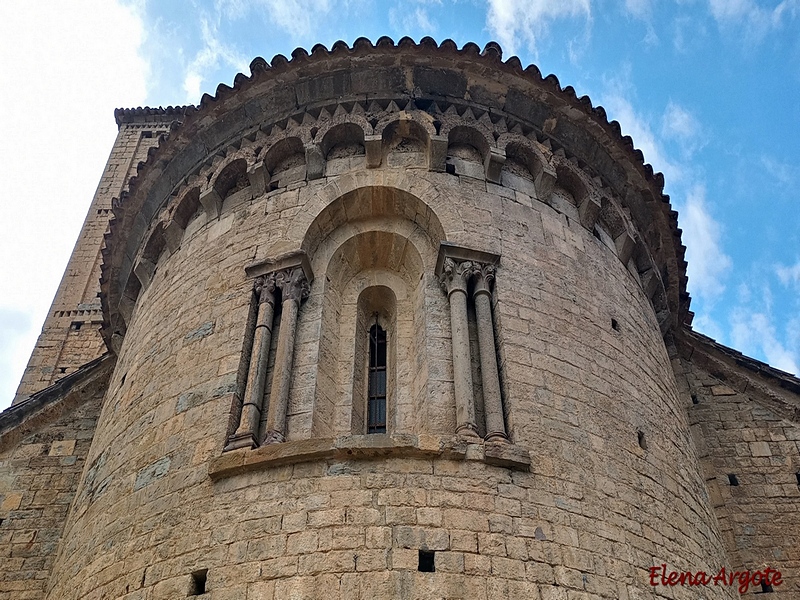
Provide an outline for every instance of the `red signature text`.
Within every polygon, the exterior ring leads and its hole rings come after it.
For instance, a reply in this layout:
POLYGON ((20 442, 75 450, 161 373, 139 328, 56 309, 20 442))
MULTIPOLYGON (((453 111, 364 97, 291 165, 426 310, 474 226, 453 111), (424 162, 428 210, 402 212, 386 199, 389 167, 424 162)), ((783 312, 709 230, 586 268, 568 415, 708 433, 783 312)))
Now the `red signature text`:
POLYGON ((762 570, 750 571, 727 571, 723 566, 715 575, 703 571, 691 572, 667 571, 667 564, 656 566, 650 567, 650 585, 655 586, 659 585, 668 586, 703 586, 716 585, 729 586, 738 585, 738 591, 743 594, 747 592, 751 586, 776 586, 782 584, 782 576, 780 571, 767 567, 762 570))

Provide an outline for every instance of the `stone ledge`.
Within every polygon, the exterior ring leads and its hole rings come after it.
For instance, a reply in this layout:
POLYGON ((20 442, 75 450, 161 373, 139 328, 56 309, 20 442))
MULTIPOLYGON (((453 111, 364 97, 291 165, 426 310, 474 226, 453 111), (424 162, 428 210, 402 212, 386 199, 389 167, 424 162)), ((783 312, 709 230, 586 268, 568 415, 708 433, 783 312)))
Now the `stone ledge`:
POLYGON ((470 443, 461 438, 403 434, 387 435, 374 434, 344 436, 336 438, 317 438, 265 445, 255 449, 243 448, 230 451, 212 459, 209 464, 209 476, 215 480, 254 470, 327 459, 370 459, 394 457, 427 459, 434 458, 481 461, 494 466, 527 471, 530 467, 530 455, 526 449, 512 444, 470 443))

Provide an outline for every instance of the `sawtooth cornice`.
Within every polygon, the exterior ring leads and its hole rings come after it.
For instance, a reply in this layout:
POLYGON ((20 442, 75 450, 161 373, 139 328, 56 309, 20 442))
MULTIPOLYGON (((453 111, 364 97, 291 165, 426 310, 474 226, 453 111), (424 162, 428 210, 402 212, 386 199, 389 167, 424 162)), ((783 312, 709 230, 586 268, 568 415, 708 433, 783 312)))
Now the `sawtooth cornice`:
POLYGON ((124 335, 125 322, 118 314, 137 259, 154 225, 170 206, 193 186, 206 189, 225 166, 237 158, 246 160, 248 170, 256 166, 274 142, 294 132, 305 146, 322 142, 316 135, 342 114, 362 118, 366 136, 383 124, 379 115, 400 111, 410 115, 428 114, 441 128, 460 120, 475 123, 490 145, 511 133, 530 141, 531 147, 548 159, 547 168, 568 168, 580 173, 571 179, 596 182, 595 188, 609 191, 602 195, 623 210, 613 220, 636 225, 624 252, 632 252, 641 276, 657 282, 665 294, 660 307, 653 302, 664 329, 692 321, 686 284, 686 265, 677 216, 663 190, 663 175, 655 173, 628 136, 623 136, 618 122, 608 120, 604 108, 593 105, 587 96, 578 97, 571 85, 563 88, 554 74, 544 77, 534 64, 524 68, 516 56, 503 62, 499 45, 490 42, 482 51, 471 42, 459 49, 450 39, 439 44, 426 36, 418 44, 406 37, 396 43, 384 36, 374 44, 361 37, 351 47, 340 40, 329 49, 317 44, 310 53, 298 48, 289 60, 279 54, 268 63, 260 57, 252 61, 249 75, 237 74, 231 87, 221 84, 213 97, 205 93, 198 106, 115 110, 118 123, 153 117, 153 111, 176 116, 169 133, 160 137, 129 183, 129 189, 116 201, 104 248, 101 284, 106 341, 113 350, 112 335, 124 335), (354 81, 368 66, 371 81, 354 81), (627 247, 638 241, 636 251, 627 247))

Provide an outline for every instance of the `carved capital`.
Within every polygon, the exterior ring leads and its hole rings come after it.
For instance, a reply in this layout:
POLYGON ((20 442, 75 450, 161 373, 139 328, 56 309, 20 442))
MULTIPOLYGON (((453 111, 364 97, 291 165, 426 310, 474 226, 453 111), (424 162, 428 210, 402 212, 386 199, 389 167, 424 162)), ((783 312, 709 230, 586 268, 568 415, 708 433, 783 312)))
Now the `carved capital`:
POLYGON ((475 267, 474 270, 475 282, 474 295, 477 295, 481 293, 491 294, 491 290, 495 277, 496 267, 492 264, 486 264, 474 263, 475 267))
POLYGON ((471 261, 458 261, 447 256, 444 261, 440 278, 440 283, 443 289, 448 296, 455 291, 461 291, 466 294, 469 280, 472 276, 475 269, 475 264, 471 261))
POLYGON ((310 292, 310 285, 302 267, 294 267, 279 271, 274 275, 275 279, 275 285, 281 289, 283 301, 291 299, 299 305, 303 299, 307 298, 310 292))
POLYGON ((275 292, 277 288, 276 283, 276 278, 274 272, 257 277, 254 281, 254 290, 259 300, 259 304, 268 303, 274 305, 275 301, 275 292))

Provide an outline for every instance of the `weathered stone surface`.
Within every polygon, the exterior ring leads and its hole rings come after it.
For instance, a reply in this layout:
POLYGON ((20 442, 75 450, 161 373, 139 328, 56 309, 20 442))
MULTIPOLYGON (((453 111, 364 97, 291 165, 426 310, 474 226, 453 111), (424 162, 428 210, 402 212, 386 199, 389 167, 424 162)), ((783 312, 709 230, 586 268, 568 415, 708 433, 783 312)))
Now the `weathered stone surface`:
MULTIPOLYGON (((0 421, 0 598, 118 598, 150 600, 199 594, 218 599, 349 598, 695 598, 696 588, 650 586, 647 570, 655 563, 709 572, 767 564, 782 569, 789 594, 796 584, 798 403, 791 378, 778 385, 744 373, 753 365, 714 365, 678 320, 682 270, 674 271, 679 239, 655 183, 602 118, 553 86, 469 51, 363 48, 322 53, 256 75, 189 116, 139 174, 138 186, 122 205, 105 253, 105 318, 115 329, 116 367, 109 382, 63 410, 34 398, 0 421), (387 334, 385 433, 368 433, 369 330, 377 323, 387 334), (273 312, 259 322, 253 278, 271 273, 289 256, 304 256, 305 286, 276 286, 273 312), (440 286, 439 248, 467 250, 462 285, 440 286), (243 189, 227 194, 208 186, 233 162, 243 166, 243 189), (246 447, 222 452, 246 411, 252 424, 246 447), (264 393, 245 394, 249 374, 260 365, 264 371, 264 393), (282 437, 266 437, 279 395, 282 437), (252 350, 258 327, 271 329, 263 353, 252 350), (464 311, 454 322, 449 294, 463 294, 464 311)), ((102 198, 119 193, 148 146, 141 116, 124 122, 109 165, 133 164, 133 170, 104 180, 102 198)), ((50 385, 62 364, 54 358, 65 333, 47 332, 26 385, 50 385)), ((75 320, 71 310, 99 311, 93 286, 87 299, 70 288, 58 328, 75 320)), ((98 348, 67 340, 65 355, 80 361, 98 348)), ((717 585, 702 590, 709 598, 734 600, 736 590, 717 585)), ((90 251, 79 244, 81 269, 96 259, 101 231, 90 251)), ((164 128, 167 112, 146 116, 164 128)), ((86 227, 105 228, 107 214, 86 227)), ((66 334, 80 341, 85 325, 66 334)))

